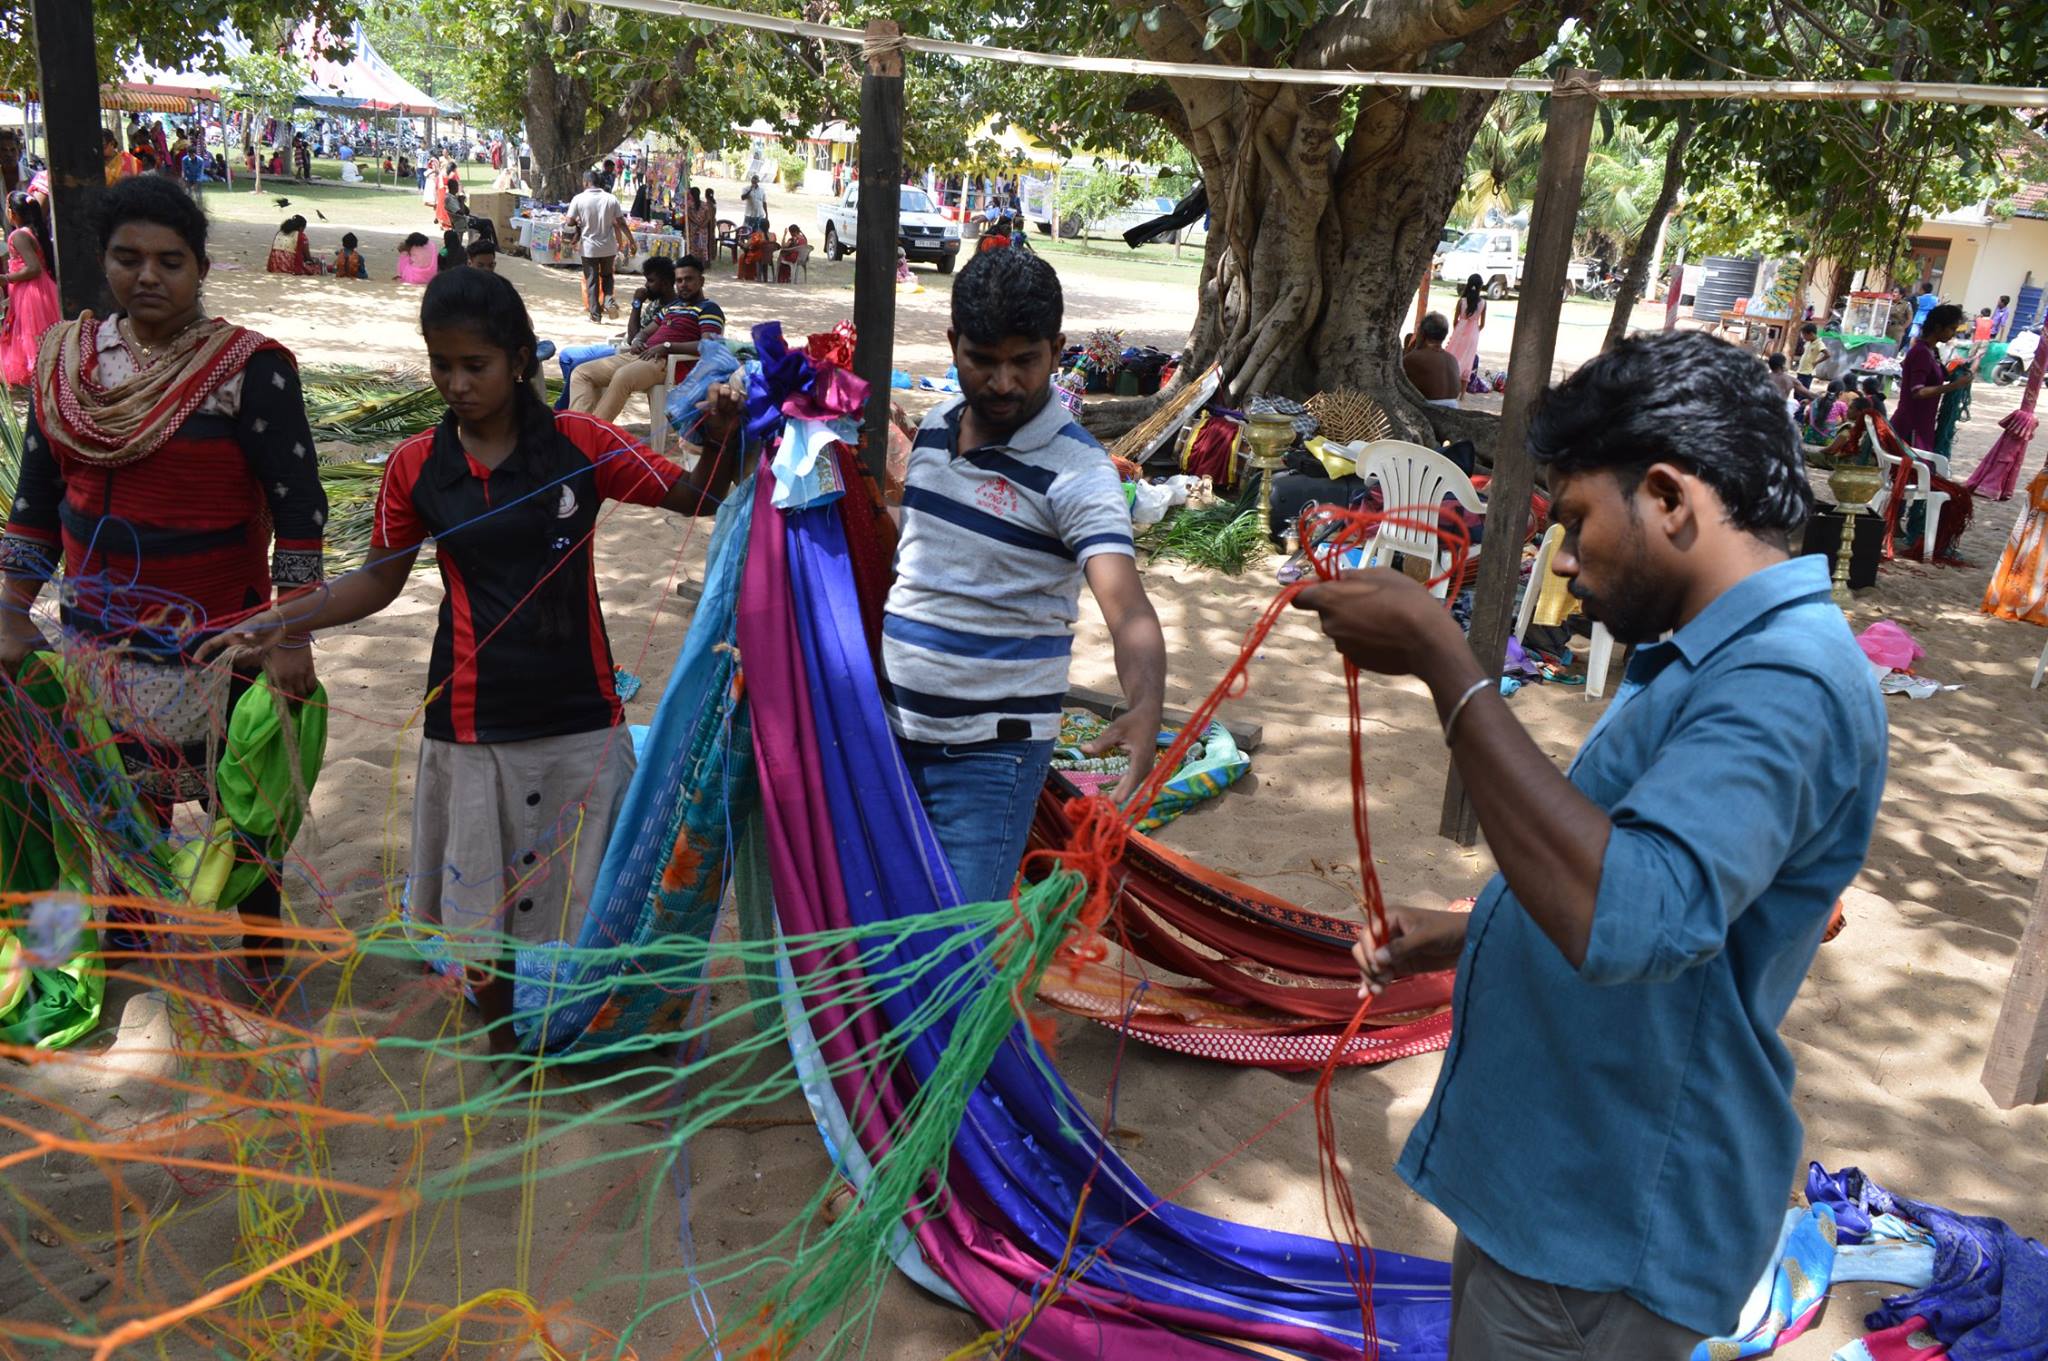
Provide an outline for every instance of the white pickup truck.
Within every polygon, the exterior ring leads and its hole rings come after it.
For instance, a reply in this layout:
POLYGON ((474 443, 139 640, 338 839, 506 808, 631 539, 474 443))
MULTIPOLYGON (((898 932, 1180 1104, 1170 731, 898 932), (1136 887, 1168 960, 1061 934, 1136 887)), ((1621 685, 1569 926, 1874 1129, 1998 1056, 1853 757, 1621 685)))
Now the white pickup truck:
MULTIPOLYGON (((899 217, 898 242, 910 261, 933 263, 941 273, 953 273, 961 247, 961 230, 959 224, 943 216, 923 189, 911 186, 899 186, 899 217)), ((855 250, 858 238, 858 202, 862 185, 856 183, 847 189, 841 203, 823 205, 818 209, 824 255, 834 262, 855 250)))
MULTIPOLYGON (((1436 258, 1436 278, 1460 286, 1473 274, 1481 277, 1488 297, 1496 300, 1521 287, 1526 238, 1521 228, 1509 227, 1473 228, 1436 258)), ((1567 289, 1584 289, 1590 267, 1586 261, 1573 261, 1567 266, 1567 289)))

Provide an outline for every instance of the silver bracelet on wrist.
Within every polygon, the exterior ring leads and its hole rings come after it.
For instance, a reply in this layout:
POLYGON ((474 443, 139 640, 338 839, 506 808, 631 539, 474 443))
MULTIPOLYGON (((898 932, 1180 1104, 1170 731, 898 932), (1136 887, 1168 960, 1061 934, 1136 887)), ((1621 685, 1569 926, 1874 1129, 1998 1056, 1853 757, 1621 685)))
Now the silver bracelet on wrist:
POLYGON ((295 641, 288 637, 281 639, 275 646, 280 650, 303 650, 311 647, 313 640, 309 635, 295 641))
POLYGON ((1444 741, 1447 748, 1453 745, 1457 724, 1465 708, 1474 696, 1495 683, 1488 678, 1483 677, 1466 688, 1454 703, 1443 724, 1444 741))

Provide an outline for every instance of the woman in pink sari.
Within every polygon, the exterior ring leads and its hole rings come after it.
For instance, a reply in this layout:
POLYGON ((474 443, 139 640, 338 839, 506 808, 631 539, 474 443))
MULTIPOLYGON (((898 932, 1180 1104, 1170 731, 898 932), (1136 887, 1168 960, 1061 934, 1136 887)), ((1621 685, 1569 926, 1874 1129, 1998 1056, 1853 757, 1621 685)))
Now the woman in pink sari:
POLYGON ((403 283, 423 285, 432 281, 438 271, 436 254, 430 241, 423 233, 415 232, 409 234, 401 244, 398 254, 396 279, 403 283))
POLYGON ((1484 325, 1486 308, 1483 292, 1484 281, 1478 274, 1469 276, 1460 294, 1449 338, 1443 348, 1457 359, 1461 384, 1468 383, 1477 365, 1479 334, 1484 325))

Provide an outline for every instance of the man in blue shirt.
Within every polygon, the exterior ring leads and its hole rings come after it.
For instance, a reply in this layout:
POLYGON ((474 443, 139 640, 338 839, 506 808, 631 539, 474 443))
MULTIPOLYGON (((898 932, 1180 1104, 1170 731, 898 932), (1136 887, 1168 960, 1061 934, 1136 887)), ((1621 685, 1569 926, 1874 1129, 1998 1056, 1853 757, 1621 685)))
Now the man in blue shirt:
POLYGON ((1919 293, 1914 302, 1914 312, 1908 337, 1909 342, 1918 338, 1921 334, 1929 315, 1938 302, 1933 283, 1927 280, 1919 285, 1919 293))
POLYGON ((1391 942, 1358 951, 1370 992, 1397 975, 1456 964, 1455 1029, 1432 1099, 1400 1159, 1402 1176, 1455 1222, 1452 1355, 1464 1360, 1683 1361, 1701 1337, 1726 1333, 1770 1258, 1802 1149, 1791 1058, 1776 1032, 1813 959, 1835 900, 1863 863, 1884 781, 1886 722, 1867 664, 1830 597, 1826 558, 1789 556, 1812 505, 1797 437, 1766 371, 1749 353, 1698 332, 1625 340, 1546 395, 1530 422, 1529 453, 1545 467, 1564 541, 1554 563, 1589 616, 1638 649, 1615 697, 1563 776, 1519 724, 1440 603, 1399 573, 1365 572, 1302 594, 1344 657, 1372 671, 1420 676, 1434 695, 1447 740, 1500 870, 1469 915, 1401 908, 1390 911, 1391 942))

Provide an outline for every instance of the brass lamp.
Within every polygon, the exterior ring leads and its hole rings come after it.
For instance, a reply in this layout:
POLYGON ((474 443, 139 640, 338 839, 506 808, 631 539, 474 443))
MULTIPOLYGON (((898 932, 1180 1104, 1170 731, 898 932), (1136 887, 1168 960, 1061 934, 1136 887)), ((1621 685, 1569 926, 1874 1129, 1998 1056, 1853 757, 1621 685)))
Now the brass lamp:
MULTIPOLYGON (((1270 534, 1272 526, 1271 513, 1274 475, 1285 468, 1284 454, 1294 441, 1296 433, 1292 419, 1284 413, 1253 413, 1248 418, 1245 437, 1252 450, 1245 463, 1248 470, 1260 475, 1260 522, 1262 529, 1270 534)), ((1285 533, 1275 536, 1285 546, 1285 533)))
POLYGON ((1870 502, 1877 496, 1883 485, 1883 472, 1875 466, 1856 464, 1841 464, 1833 470, 1828 479, 1829 488, 1836 499, 1836 508, 1842 519, 1841 539, 1835 563, 1832 598, 1837 605, 1845 610, 1854 602, 1848 582, 1857 516, 1868 511, 1870 502))

